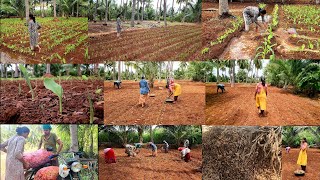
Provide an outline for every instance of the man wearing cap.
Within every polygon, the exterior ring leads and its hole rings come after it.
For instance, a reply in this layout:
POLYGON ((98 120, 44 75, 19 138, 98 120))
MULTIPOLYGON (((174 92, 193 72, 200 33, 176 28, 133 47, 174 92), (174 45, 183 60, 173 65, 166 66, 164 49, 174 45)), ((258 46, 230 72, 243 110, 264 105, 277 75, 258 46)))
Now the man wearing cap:
MULTIPOLYGON (((56 134, 51 132, 52 126, 48 124, 44 124, 43 126, 42 124, 43 133, 44 133, 41 137, 41 139, 39 144, 39 148, 40 150, 43 144, 43 148, 46 149, 49 147, 52 147, 53 151, 55 154, 59 154, 61 151, 63 147, 63 145, 62 141, 58 138, 56 134), (57 147, 57 143, 58 145, 58 150, 57 147)), ((53 161, 53 165, 59 166, 58 165, 58 161, 57 159, 53 161)))

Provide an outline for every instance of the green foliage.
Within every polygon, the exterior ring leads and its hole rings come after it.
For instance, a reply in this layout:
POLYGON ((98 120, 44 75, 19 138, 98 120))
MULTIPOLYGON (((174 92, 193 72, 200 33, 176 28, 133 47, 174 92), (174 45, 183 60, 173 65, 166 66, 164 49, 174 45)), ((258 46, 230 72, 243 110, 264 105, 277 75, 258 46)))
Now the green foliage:
POLYGON ((313 126, 315 127, 309 126, 310 127, 304 126, 285 126, 283 127, 282 136, 282 142, 283 146, 288 146, 296 148, 300 146, 300 141, 302 138, 306 138, 308 142, 308 143, 311 147, 320 145, 320 126, 313 126))
POLYGON ((44 86, 47 87, 45 88, 50 90, 59 97, 59 112, 62 113, 62 104, 63 88, 62 89, 61 85, 57 84, 53 79, 45 78, 44 81, 44 86))
POLYGON ((298 75, 296 78, 297 86, 298 88, 306 93, 311 97, 316 95, 320 90, 320 64, 316 63, 310 63, 304 68, 302 70, 298 75))
POLYGON ((29 75, 26 68, 21 64, 20 63, 19 68, 22 72, 27 83, 30 89, 32 97, 32 101, 34 98, 34 91, 32 87, 32 85, 30 81, 29 75))

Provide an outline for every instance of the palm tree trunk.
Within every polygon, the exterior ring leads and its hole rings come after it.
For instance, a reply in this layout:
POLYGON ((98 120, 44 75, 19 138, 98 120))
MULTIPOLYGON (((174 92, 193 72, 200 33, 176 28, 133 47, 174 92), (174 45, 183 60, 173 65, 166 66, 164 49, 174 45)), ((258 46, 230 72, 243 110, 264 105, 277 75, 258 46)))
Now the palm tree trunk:
POLYGON ((173 18, 174 10, 174 2, 176 1, 172 0, 172 4, 171 17, 171 22, 173 22, 173 18))
POLYGON ((144 12, 145 0, 142 0, 142 15, 141 20, 143 23, 144 17, 144 12))
POLYGON ((153 142, 154 142, 153 136, 153 132, 152 125, 150 125, 150 141, 153 142))
POLYGON ((219 0, 219 13, 220 17, 221 15, 229 13, 228 2, 228 0, 219 0))
POLYGON ((159 12, 158 23, 160 23, 161 15, 161 10, 162 4, 162 0, 160 0, 159 8, 159 12))
POLYGON ((56 18, 56 0, 53 0, 54 14, 54 18, 56 18))
POLYGON ((50 64, 46 64, 46 74, 51 74, 50 69, 50 64))
POLYGON ((139 6, 140 2, 141 1, 137 0, 137 20, 139 24, 140 22, 140 11, 139 6))
POLYGON ((78 125, 74 124, 70 124, 72 125, 69 125, 70 129, 70 134, 71 140, 70 151, 73 152, 78 152, 79 150, 78 135, 78 125))
POLYGON ((95 7, 94 16, 94 21, 97 21, 97 12, 99 0, 97 0, 95 7))
POLYGON ((159 5, 159 0, 157 0, 157 5, 156 9, 155 20, 157 20, 157 16, 159 15, 158 9, 159 5))
POLYGON ((18 78, 19 75, 18 64, 15 64, 14 77, 14 78, 18 78))
POLYGON ((167 10, 166 7, 167 9, 166 4, 166 0, 162 0, 164 1, 164 19, 165 27, 167 27, 166 13, 167 10))
POLYGON ((29 16, 29 1, 27 0, 25 0, 25 5, 26 19, 26 24, 28 24, 29 16))
POLYGON ((131 27, 134 27, 135 11, 135 6, 136 0, 132 0, 132 8, 131 21, 131 27))
POLYGON ((76 15, 77 13, 76 17, 79 17, 79 0, 77 0, 77 10, 76 15))
POLYGON ((108 0, 106 0, 106 4, 105 15, 105 24, 107 24, 108 20, 108 0))
POLYGON ((121 61, 118 61, 118 81, 121 81, 121 61))
POLYGON ((220 81, 219 70, 220 66, 219 68, 220 65, 218 63, 217 68, 217 82, 219 85, 220 81))
POLYGON ((82 75, 81 68, 81 64, 78 64, 77 68, 78 76, 81 76, 82 75))

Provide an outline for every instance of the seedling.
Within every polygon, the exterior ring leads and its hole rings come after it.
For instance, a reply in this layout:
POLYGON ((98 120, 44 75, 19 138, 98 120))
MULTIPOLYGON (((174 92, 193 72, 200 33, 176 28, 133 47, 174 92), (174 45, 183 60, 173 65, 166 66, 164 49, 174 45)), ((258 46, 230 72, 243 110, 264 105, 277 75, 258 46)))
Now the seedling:
POLYGON ((27 83, 30 89, 32 97, 32 100, 34 100, 34 92, 30 81, 29 76, 27 72, 27 69, 21 64, 20 63, 19 68, 22 72, 27 83))
POLYGON ((50 90, 59 97, 59 112, 62 113, 62 104, 63 88, 62 89, 61 85, 57 84, 54 80, 49 78, 45 78, 44 81, 44 86, 47 87, 45 88, 50 90))
POLYGON ((82 75, 82 79, 87 81, 88 79, 88 77, 84 75, 82 75))

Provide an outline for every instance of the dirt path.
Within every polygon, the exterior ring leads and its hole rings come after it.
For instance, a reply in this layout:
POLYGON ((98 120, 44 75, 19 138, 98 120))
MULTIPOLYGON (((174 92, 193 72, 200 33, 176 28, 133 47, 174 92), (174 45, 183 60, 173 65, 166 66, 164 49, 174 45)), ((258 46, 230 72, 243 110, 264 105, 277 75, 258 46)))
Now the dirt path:
POLYGON ((174 125, 178 124, 185 125, 199 125, 204 123, 204 117, 205 119, 204 110, 205 100, 204 95, 205 91, 205 87, 203 83, 192 82, 188 81, 176 81, 182 86, 182 93, 176 104, 165 103, 165 99, 169 95, 164 83, 161 84, 155 83, 155 87, 150 92, 155 94, 155 97, 148 97, 146 101, 146 107, 137 106, 140 94, 139 93, 139 89, 138 82, 130 81, 123 81, 121 90, 114 88, 112 82, 105 82, 105 124, 148 124, 148 125, 155 124, 159 124, 174 125))
POLYGON ((180 159, 180 152, 177 150, 170 150, 169 153, 163 153, 158 151, 158 157, 150 157, 151 151, 146 149, 142 149, 140 153, 135 157, 128 157, 124 152, 124 148, 115 148, 115 154, 117 159, 117 163, 107 164, 104 161, 103 154, 103 150, 99 151, 99 180, 115 179, 119 179, 123 180, 127 179, 134 180, 139 179, 143 180, 150 179, 184 179, 201 180, 201 173, 196 171, 201 165, 202 153, 201 149, 191 149, 191 161, 187 163, 180 159))
POLYGON ((301 168, 296 164, 299 153, 299 149, 291 149, 289 154, 287 153, 286 152, 284 148, 282 150, 282 179, 285 180, 319 180, 320 178, 320 153, 320 149, 311 149, 311 147, 308 151, 308 158, 307 171, 304 177, 298 177, 294 175, 294 171, 301 168))
POLYGON ((226 92, 217 94, 215 84, 207 84, 206 89, 206 124, 215 125, 254 125, 265 126, 300 125, 320 125, 320 101, 292 94, 287 91, 274 87, 268 87, 267 108, 267 117, 259 117, 257 108, 256 108, 254 96, 255 84, 238 84, 232 89, 229 84, 226 84, 226 92))

